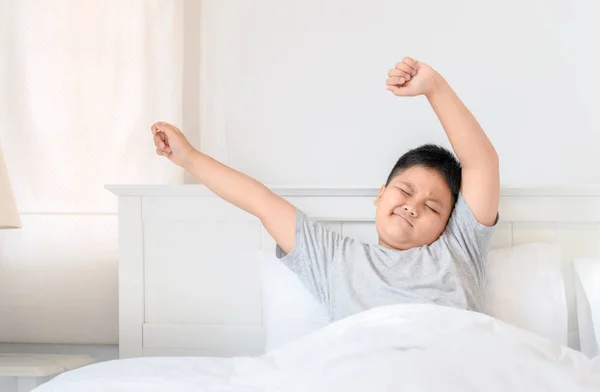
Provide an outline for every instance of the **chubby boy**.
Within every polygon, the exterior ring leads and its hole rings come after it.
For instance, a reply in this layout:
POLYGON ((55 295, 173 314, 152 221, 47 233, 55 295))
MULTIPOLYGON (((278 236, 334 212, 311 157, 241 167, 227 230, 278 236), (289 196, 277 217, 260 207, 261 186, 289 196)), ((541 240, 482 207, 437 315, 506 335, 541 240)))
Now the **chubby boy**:
POLYGON ((407 303, 431 303, 476 311, 483 311, 482 299, 486 259, 492 234, 498 220, 499 186, 499 160, 495 149, 474 117, 441 75, 425 63, 406 57, 389 71, 386 86, 393 95, 403 97, 424 95, 438 117, 456 155, 444 148, 429 144, 412 149, 401 156, 392 169, 374 202, 378 244, 367 244, 329 230, 254 179, 219 162, 193 148, 179 129, 162 121, 151 126, 157 153, 188 171, 218 196, 258 218, 277 243, 276 254, 300 279, 308 289, 327 308, 331 322, 380 305, 407 303))

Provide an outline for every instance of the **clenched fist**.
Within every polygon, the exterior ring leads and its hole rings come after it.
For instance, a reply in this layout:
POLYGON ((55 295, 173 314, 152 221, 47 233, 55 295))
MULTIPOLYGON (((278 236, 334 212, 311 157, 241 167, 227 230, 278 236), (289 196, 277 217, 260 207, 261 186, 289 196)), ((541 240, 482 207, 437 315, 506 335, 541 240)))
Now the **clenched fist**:
POLYGON ((154 142, 156 149, 156 154, 167 157, 170 161, 179 166, 183 166, 190 155, 195 150, 180 130, 174 126, 170 124, 162 122, 157 122, 151 126, 154 142))
POLYGON ((388 71, 388 78, 386 81, 386 88, 397 96, 409 96, 426 95, 434 90, 440 76, 432 67, 422 62, 413 59, 409 57, 405 57, 402 61, 397 63, 394 68, 388 71))

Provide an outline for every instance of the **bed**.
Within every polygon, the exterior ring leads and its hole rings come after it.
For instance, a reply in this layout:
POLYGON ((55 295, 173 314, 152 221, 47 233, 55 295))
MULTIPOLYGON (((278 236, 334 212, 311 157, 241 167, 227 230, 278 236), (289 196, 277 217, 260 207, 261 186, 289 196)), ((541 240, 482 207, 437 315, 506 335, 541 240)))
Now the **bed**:
MULTIPOLYGON (((121 359, 66 373, 40 388, 39 392, 82 390, 132 391, 137 390, 224 390, 247 391, 282 390, 364 390, 370 387, 430 391, 454 384, 458 390, 496 385, 500 391, 521 386, 526 390, 600 390, 600 363, 574 350, 486 315, 429 305, 391 306, 374 309, 327 326, 301 340, 265 353, 265 333, 260 269, 249 255, 259 251, 274 252, 275 244, 256 218, 221 200, 201 185, 161 186, 114 185, 106 187, 119 197, 119 352, 121 359), (505 366, 510 363, 529 371, 528 376, 505 366), (461 361, 455 358, 458 351, 466 353, 461 361), (433 372, 433 367, 446 370, 433 372)), ((600 256, 600 188, 508 188, 502 190, 500 206, 501 221, 494 237, 493 248, 500 248, 538 241, 556 244, 564 260, 600 256)), ((373 201, 378 189, 366 188, 312 188, 270 187, 274 191, 332 229, 367 242, 376 242, 373 201)), ((565 279, 567 301, 572 303, 572 281, 565 279)), ((576 329, 570 328, 569 345, 576 346, 576 329)), ((576 321, 576 315, 569 311, 569 323, 576 321)))

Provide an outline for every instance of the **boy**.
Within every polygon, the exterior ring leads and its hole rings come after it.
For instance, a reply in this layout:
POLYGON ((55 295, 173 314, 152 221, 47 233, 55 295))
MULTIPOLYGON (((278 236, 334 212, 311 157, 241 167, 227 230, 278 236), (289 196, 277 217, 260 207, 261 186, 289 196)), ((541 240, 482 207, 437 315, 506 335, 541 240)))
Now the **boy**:
POLYGON ((178 129, 166 123, 156 123, 152 127, 157 153, 186 169, 217 195, 234 205, 258 217, 277 244, 277 256, 296 273, 306 286, 327 308, 332 321, 381 305, 400 303, 433 303, 482 312, 482 289, 486 256, 493 230, 498 220, 499 186, 499 163, 496 151, 475 119, 441 75, 428 65, 407 57, 388 72, 387 89, 397 96, 425 95, 440 121, 459 160, 443 148, 427 145, 411 150, 399 159, 374 202, 377 209, 375 218, 379 241, 377 245, 366 244, 328 230, 257 181, 216 161, 193 148, 178 129))

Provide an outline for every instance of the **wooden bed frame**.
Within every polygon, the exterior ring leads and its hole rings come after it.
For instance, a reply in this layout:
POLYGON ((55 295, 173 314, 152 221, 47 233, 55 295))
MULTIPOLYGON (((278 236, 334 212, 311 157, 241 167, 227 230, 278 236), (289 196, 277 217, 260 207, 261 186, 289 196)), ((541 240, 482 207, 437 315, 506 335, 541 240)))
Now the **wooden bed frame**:
MULTIPOLYGON (((223 356, 255 355, 264 352, 264 341, 261 314, 261 291, 258 267, 251 256, 258 250, 274 250, 275 243, 256 218, 230 205, 200 185, 115 185, 106 187, 119 197, 119 346, 121 358, 145 356, 180 355, 223 356)), ((600 187, 575 187, 570 188, 508 188, 502 190, 500 206, 501 221, 493 241, 494 248, 535 241, 558 243, 567 264, 575 257, 600 257, 600 187)), ((286 198, 313 218, 324 222, 333 229, 366 242, 377 242, 374 224, 375 209, 373 202, 378 190, 371 188, 308 188, 270 187, 274 192, 286 198)), ((567 292, 573 292, 572 287, 567 287, 567 292)), ((570 314, 570 320, 577 316, 570 314)))

